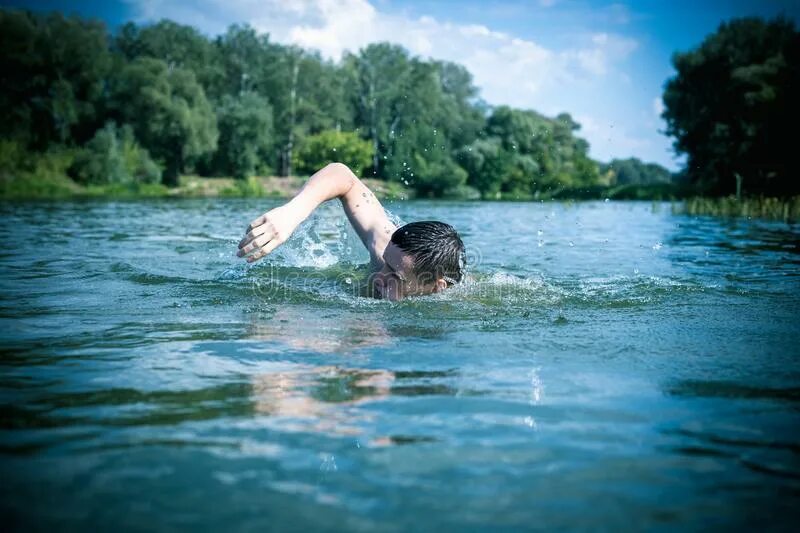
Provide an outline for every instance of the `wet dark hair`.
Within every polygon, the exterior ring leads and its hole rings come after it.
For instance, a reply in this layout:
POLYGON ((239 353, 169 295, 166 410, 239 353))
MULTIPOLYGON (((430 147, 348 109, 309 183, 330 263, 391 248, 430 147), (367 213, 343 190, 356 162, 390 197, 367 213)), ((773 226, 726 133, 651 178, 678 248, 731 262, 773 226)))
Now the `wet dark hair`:
POLYGON ((463 271, 466 266, 466 255, 464 245, 460 237, 454 228, 446 223, 435 221, 421 221, 407 224, 399 228, 393 233, 391 240, 396 246, 413 257, 414 263, 413 270, 418 277, 431 276, 435 279, 440 277, 444 278, 448 285, 460 282, 463 276, 463 271))

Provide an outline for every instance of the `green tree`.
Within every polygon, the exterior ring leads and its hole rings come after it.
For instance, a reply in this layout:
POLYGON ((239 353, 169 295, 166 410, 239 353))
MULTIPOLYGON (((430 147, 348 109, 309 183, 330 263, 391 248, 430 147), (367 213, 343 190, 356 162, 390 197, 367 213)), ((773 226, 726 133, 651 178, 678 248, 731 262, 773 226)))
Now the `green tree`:
POLYGON ((350 128, 352 124, 350 108, 344 91, 345 83, 341 70, 332 63, 323 61, 318 54, 307 52, 299 48, 271 43, 267 35, 259 35, 252 27, 235 25, 215 41, 221 55, 225 73, 225 91, 229 94, 237 94, 242 91, 251 91, 268 98, 273 107, 274 141, 270 163, 282 175, 292 174, 293 153, 305 136, 332 128, 350 128))
POLYGON ((486 198, 496 198, 499 194, 513 163, 511 154, 503 148, 501 140, 497 137, 492 136, 478 139, 460 150, 458 156, 459 161, 468 172, 468 183, 475 188, 486 198))
POLYGON ((341 162, 349 166, 356 175, 360 175, 370 166, 372 159, 372 146, 370 142, 361 139, 359 135, 353 132, 344 132, 333 130, 328 130, 306 137, 296 152, 294 165, 297 171, 311 174, 332 161, 341 162))
POLYGON ((381 178, 400 181, 416 188, 420 195, 438 195, 464 184, 466 174, 452 158, 462 142, 473 141, 483 122, 481 111, 473 103, 476 93, 469 74, 462 68, 450 63, 427 62, 409 55, 404 48, 384 43, 370 45, 357 54, 345 57, 344 66, 350 82, 355 125, 373 146, 372 174, 381 178))
POLYGON ((252 92, 246 92, 237 97, 224 96, 217 110, 217 117, 219 133, 218 147, 215 157, 215 170, 220 173, 233 175, 238 178, 244 178, 254 174, 259 164, 265 157, 273 143, 272 109, 267 100, 252 92))
POLYGON ((688 156, 687 171, 693 182, 710 193, 729 194, 737 190, 737 182, 751 192, 778 194, 797 193, 800 189, 800 167, 793 151, 792 131, 798 120, 798 97, 800 90, 800 35, 791 21, 781 18, 768 21, 756 18, 743 18, 724 23, 696 49, 673 55, 673 65, 678 73, 666 83, 663 99, 665 108, 663 115, 667 123, 667 133, 675 138, 675 150, 688 156))
POLYGON ((406 76, 409 68, 407 52, 401 47, 384 43, 369 45, 357 55, 350 54, 346 55, 343 62, 348 76, 356 126, 360 129, 365 138, 369 139, 373 146, 372 176, 386 176, 382 171, 384 162, 391 156, 387 152, 390 136, 395 137, 400 118, 397 114, 396 101, 405 95, 399 94, 397 82, 406 76))
POLYGON ((114 41, 115 47, 129 62, 143 56, 160 59, 166 63, 170 69, 179 68, 192 72, 207 94, 213 97, 217 96, 220 92, 223 81, 223 69, 217 48, 195 28, 167 20, 163 20, 148 26, 138 26, 130 22, 122 26, 118 32, 114 41))
POLYGON ((494 109, 487 121, 483 136, 458 152, 459 160, 469 172, 469 184, 475 187, 487 198, 506 193, 512 196, 527 196, 559 187, 577 187, 597 184, 599 180, 599 168, 588 156, 588 142, 573 135, 580 127, 567 113, 551 119, 533 111, 524 111, 501 106, 494 109))
POLYGON ((52 142, 68 143, 76 139, 80 142, 90 137, 101 122, 100 111, 104 87, 111 65, 105 26, 100 21, 89 21, 74 17, 67 18, 57 13, 42 15, 12 10, 0 10, 0 135, 4 138, 16 138, 36 148, 42 149, 52 142))
POLYGON ((122 121, 132 125, 137 138, 164 166, 164 180, 166 185, 176 185, 179 173, 200 157, 216 149, 218 134, 215 115, 201 87, 196 81, 192 72, 177 68, 170 69, 164 61, 151 58, 138 58, 126 66, 119 74, 112 89, 113 108, 122 121))
POLYGON ((608 171, 612 172, 612 183, 619 185, 627 185, 632 184, 645 185, 670 182, 672 178, 670 171, 660 165, 653 163, 645 163, 637 158, 630 158, 626 159, 615 159, 603 167, 603 172, 608 171))

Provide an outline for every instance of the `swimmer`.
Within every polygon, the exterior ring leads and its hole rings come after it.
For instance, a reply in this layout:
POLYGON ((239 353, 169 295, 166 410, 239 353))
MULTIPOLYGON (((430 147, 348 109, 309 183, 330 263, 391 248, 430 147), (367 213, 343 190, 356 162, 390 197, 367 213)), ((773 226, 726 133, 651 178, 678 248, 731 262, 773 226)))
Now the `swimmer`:
POLYGON ((239 244, 238 255, 251 263, 265 256, 287 240, 298 226, 322 203, 338 197, 348 219, 370 254, 372 273, 369 284, 372 296, 392 300, 399 300, 406 297, 436 293, 462 281, 466 260, 463 242, 454 228, 442 222, 434 221, 413 222, 398 228, 390 221, 381 203, 362 181, 343 163, 331 163, 312 175, 298 194, 286 204, 271 210, 253 220, 246 229, 246 234, 239 244))

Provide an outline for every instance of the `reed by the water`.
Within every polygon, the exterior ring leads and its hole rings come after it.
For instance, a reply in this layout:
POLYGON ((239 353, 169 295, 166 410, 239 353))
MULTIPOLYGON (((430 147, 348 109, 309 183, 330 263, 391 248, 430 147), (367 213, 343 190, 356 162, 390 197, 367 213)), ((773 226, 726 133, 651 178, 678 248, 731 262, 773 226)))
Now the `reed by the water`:
POLYGON ((739 199, 733 196, 719 198, 697 197, 690 198, 681 204, 674 204, 672 212, 694 215, 708 215, 728 217, 741 217, 780 220, 788 223, 800 220, 800 196, 784 198, 764 197, 754 197, 739 199))

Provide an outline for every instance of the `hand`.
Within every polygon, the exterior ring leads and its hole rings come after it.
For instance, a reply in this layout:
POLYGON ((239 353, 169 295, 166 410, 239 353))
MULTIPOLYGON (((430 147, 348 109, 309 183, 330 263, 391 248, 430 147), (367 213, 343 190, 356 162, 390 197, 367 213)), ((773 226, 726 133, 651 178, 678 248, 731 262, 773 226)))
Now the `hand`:
POLYGON ((263 257, 271 252, 278 246, 286 241, 302 220, 289 204, 271 210, 252 221, 246 230, 246 236, 239 242, 237 256, 242 257, 247 256, 247 261, 251 263, 263 257))

